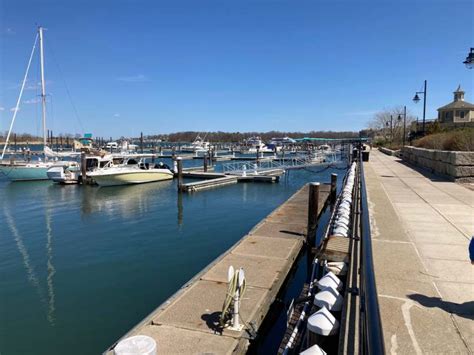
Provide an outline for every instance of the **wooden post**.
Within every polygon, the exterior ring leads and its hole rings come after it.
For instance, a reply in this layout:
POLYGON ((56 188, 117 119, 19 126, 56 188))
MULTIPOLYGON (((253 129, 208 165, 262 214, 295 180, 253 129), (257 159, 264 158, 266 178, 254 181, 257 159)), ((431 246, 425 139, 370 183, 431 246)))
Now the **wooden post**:
POLYGON ((140 139, 140 145, 141 153, 142 155, 144 151, 143 147, 144 149, 143 144, 143 132, 141 132, 140 139))
POLYGON ((81 151, 81 172, 82 184, 86 184, 87 180, 86 171, 87 173, 86 166, 86 155, 85 151, 81 151))
POLYGON ((17 150, 17 135, 15 132, 14 137, 14 151, 16 154, 17 150))
POLYGON ((256 152, 257 152, 256 155, 256 161, 258 165, 259 159, 260 149, 257 145, 256 152))
POLYGON ((331 175, 331 191, 330 196, 331 204, 333 204, 334 205, 336 201, 337 191, 337 174, 333 173, 331 175))
POLYGON ((182 169, 183 169, 182 163, 182 159, 181 157, 177 157, 176 159, 177 163, 178 173, 178 192, 181 192, 183 180, 182 172, 183 173, 182 169))
POLYGON ((203 171, 206 172, 207 172, 208 168, 208 160, 207 153, 205 153, 203 160, 203 171))
POLYGON ((306 237, 307 243, 312 246, 314 245, 315 236, 317 227, 318 216, 319 204, 319 198, 320 182, 313 182, 309 184, 308 212, 307 236, 306 237))

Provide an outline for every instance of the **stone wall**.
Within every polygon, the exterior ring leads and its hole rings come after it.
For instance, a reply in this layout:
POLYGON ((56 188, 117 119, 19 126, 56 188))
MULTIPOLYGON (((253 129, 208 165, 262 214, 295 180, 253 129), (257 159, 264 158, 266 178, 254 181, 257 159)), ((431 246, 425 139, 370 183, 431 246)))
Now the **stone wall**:
POLYGON ((449 151, 435 150, 407 146, 402 148, 402 158, 409 163, 428 170, 433 173, 447 177, 453 180, 467 181, 474 182, 474 152, 449 151))
POLYGON ((377 149, 383 153, 392 156, 400 156, 400 150, 392 150, 384 147, 380 147, 377 149))

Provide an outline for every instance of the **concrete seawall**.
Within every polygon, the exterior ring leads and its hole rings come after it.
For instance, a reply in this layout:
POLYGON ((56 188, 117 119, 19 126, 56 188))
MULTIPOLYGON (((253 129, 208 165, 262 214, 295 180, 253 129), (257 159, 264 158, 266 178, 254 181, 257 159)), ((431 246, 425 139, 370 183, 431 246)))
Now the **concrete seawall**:
POLYGON ((428 170, 433 173, 441 175, 452 180, 469 181, 474 181, 474 152, 446 151, 418 148, 407 146, 402 148, 402 159, 414 165, 428 170))

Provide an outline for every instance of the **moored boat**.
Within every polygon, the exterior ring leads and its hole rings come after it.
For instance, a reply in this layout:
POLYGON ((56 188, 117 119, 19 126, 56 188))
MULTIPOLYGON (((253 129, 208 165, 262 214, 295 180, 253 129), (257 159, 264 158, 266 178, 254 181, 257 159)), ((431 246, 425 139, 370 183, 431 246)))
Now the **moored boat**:
POLYGON ((116 166, 112 164, 105 165, 105 167, 89 173, 88 174, 99 186, 113 186, 145 183, 154 182, 173 179, 174 173, 169 168, 169 167, 161 163, 149 163, 142 159, 128 158, 123 165, 116 166))

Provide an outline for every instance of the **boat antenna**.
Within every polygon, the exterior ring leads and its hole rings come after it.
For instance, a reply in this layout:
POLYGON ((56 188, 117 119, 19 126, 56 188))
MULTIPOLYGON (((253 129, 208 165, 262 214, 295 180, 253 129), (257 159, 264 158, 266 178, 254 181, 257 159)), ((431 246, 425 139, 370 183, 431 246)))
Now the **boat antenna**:
POLYGON ((24 89, 28 75, 28 74, 32 60, 35 50, 38 39, 38 33, 35 38, 34 44, 31 52, 27 67, 22 83, 19 96, 16 105, 14 109, 13 117, 11 121, 9 129, 4 147, 0 159, 3 159, 5 153, 7 148, 12 130, 17 114, 19 110, 19 107, 24 89))
POLYGON ((38 28, 40 48, 40 58, 41 80, 41 91, 42 113, 43 137, 43 142, 44 148, 43 148, 45 156, 45 161, 47 158, 46 151, 47 143, 46 120, 46 92, 45 88, 44 69, 44 54, 43 41, 44 43, 43 34, 43 27, 39 26, 38 28))

